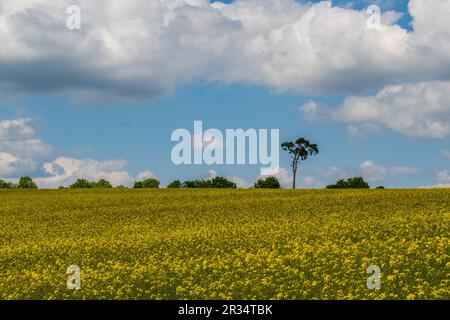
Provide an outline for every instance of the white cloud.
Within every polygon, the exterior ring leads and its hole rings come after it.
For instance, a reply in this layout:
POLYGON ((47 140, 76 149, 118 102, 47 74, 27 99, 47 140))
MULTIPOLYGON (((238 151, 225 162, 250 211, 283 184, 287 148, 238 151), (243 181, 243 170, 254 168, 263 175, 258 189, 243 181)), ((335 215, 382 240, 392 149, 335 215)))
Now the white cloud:
POLYGON ((100 161, 92 159, 77 159, 66 157, 60 157, 53 161, 45 163, 43 167, 47 177, 39 177, 34 179, 40 188, 55 188, 62 185, 67 186, 71 184, 77 179, 82 178, 93 181, 101 179, 106 179, 114 186, 124 185, 131 186, 132 182, 155 177, 153 173, 149 171, 140 172, 135 178, 124 169, 128 162, 124 160, 114 160, 100 161))
POLYGON ((67 30, 65 8, 74 3, 68 0, 2 0, 0 14, 0 86, 4 92, 57 92, 82 93, 86 97, 108 96, 140 98, 150 98, 170 93, 177 85, 200 79, 210 81, 255 83, 271 86, 279 90, 292 90, 304 93, 357 92, 403 81, 425 81, 450 78, 449 69, 450 64, 449 5, 447 0, 411 0, 409 6, 413 21, 414 31, 410 32, 392 23, 400 16, 396 12, 386 12, 382 19, 385 24, 381 30, 369 30, 366 26, 367 15, 365 11, 331 6, 331 1, 303 4, 293 0, 257 0, 237 1, 230 4, 216 3, 211 4, 206 0, 175 0, 167 1, 77 0, 82 12, 82 30, 67 30))
POLYGON ((360 167, 360 171, 363 177, 364 177, 369 181, 380 181, 384 179, 386 174, 387 174, 387 169, 382 166, 377 165, 373 162, 369 160, 365 160, 359 167, 360 167))
POLYGON ((445 171, 440 171, 437 176, 437 182, 440 183, 446 184, 450 184, 450 171, 448 170, 443 170, 445 171))
POLYGON ((153 172, 147 170, 142 172, 141 172, 136 176, 136 180, 139 181, 141 181, 146 179, 155 178, 155 176, 153 172))
POLYGON ((5 176, 31 171, 35 169, 38 160, 43 157, 47 156, 53 152, 53 148, 37 137, 37 131, 31 119, 27 118, 16 118, 18 119, 0 120, 0 175, 5 176))
POLYGON ((381 182, 387 182, 392 181, 393 178, 398 175, 413 175, 421 172, 419 169, 413 167, 403 166, 397 166, 389 167, 380 165, 370 160, 365 160, 360 165, 351 167, 341 168, 334 166, 324 170, 315 170, 316 175, 305 177, 303 185, 317 188, 327 186, 325 185, 333 184, 340 179, 347 179, 351 177, 361 176, 368 182, 373 184, 381 182))
MULTIPOLYGON (((380 126, 414 137, 423 138, 443 139, 450 136, 450 81, 444 82, 424 82, 391 86, 386 87, 374 96, 353 96, 347 97, 339 108, 335 109, 324 107, 316 107, 314 110, 316 118, 348 124, 347 131, 352 136, 363 136, 368 133, 378 131, 380 126)), ((305 116, 310 117, 307 111, 305 116)))
POLYGON ((245 179, 238 177, 228 177, 228 179, 235 183, 237 186, 237 188, 248 188, 252 186, 253 184, 249 182, 245 179))
POLYGON ((347 126, 347 133, 350 137, 355 138, 364 138, 370 133, 380 132, 380 128, 378 125, 371 123, 362 123, 364 124, 356 125, 352 124, 347 126))
POLYGON ((54 188, 62 185, 66 186, 72 183, 79 178, 90 180, 108 179, 113 186, 122 185, 130 185, 135 179, 122 169, 128 164, 125 160, 117 160, 99 161, 92 159, 81 159, 83 160, 65 157, 59 157, 54 161, 43 164, 44 171, 50 176, 46 177, 39 177, 35 179, 36 183, 42 188, 54 188))
POLYGON ((319 117, 321 113, 321 108, 317 103, 313 101, 309 101, 302 106, 300 107, 300 111, 304 114, 306 119, 311 122, 316 122, 314 121, 320 120, 319 117))
POLYGON ((450 171, 448 170, 444 170, 439 172, 436 174, 436 184, 427 186, 424 187, 427 188, 450 188, 450 171))
POLYGON ((17 172, 19 172, 22 170, 26 170, 34 167, 34 165, 31 160, 26 160, 20 159, 16 157, 9 153, 4 152, 0 152, 0 175, 3 176, 11 176, 17 172))
POLYGON ((218 176, 218 174, 216 170, 209 170, 207 173, 207 179, 212 179, 218 176))
POLYGON ((30 118, 18 118, 16 119, 12 119, 0 120, 0 151, 7 151, 21 158, 31 158, 50 154, 54 149, 37 137, 37 130, 30 118))
POLYGON ((280 183, 282 187, 292 187, 292 175, 289 171, 282 167, 276 169, 270 174, 263 176, 259 176, 259 178, 264 178, 268 176, 272 176, 277 178, 280 183))

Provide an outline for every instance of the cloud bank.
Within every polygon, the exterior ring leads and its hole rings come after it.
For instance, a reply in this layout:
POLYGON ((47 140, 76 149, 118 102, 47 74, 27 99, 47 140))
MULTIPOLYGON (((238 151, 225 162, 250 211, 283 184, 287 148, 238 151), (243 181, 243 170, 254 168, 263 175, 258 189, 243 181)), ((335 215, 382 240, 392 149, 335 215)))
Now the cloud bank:
POLYGON ((74 2, 67 0, 3 0, 0 5, 0 92, 39 93, 72 93, 84 98, 117 97, 136 99, 150 99, 172 92, 177 85, 199 80, 228 83, 241 82, 269 86, 281 91, 290 90, 305 94, 359 93, 406 81, 441 81, 450 79, 450 21, 448 17, 450 2, 446 0, 410 0, 409 12, 413 19, 411 32, 394 23, 402 15, 392 11, 385 12, 382 18, 383 24, 377 31, 366 28, 367 12, 332 6, 330 0, 312 4, 304 4, 291 0, 256 0, 236 1, 230 4, 216 2, 211 4, 206 0, 121 0, 75 1, 81 10, 81 30, 69 30, 66 26, 67 15, 66 10, 74 2))

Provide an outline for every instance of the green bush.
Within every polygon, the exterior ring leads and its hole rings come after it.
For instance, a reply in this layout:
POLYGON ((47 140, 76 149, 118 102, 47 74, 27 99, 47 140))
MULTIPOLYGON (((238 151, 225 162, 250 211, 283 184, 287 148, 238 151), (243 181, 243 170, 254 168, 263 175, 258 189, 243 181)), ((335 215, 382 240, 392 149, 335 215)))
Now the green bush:
POLYGON ((152 178, 151 178, 144 180, 140 181, 136 181, 134 184, 134 188, 159 188, 160 182, 159 180, 152 178))
POLYGON ((254 188, 269 189, 279 189, 281 186, 277 178, 275 177, 267 177, 263 179, 259 179, 254 185, 254 188))
POLYGON ((38 189, 37 183, 33 182, 32 178, 25 176, 26 177, 21 177, 17 185, 16 184, 16 188, 21 189, 38 189))
POLYGON ((96 182, 91 182, 85 179, 79 178, 74 183, 69 186, 69 188, 74 189, 92 188, 94 187, 95 183, 96 182))
POLYGON ((96 188, 112 188, 111 184, 108 180, 104 179, 100 179, 100 180, 96 182, 94 181, 89 181, 85 179, 81 178, 76 180, 73 184, 69 186, 69 188, 74 189, 96 188))
POLYGON ((112 186, 110 182, 105 179, 101 179, 95 183, 93 187, 96 188, 112 188, 112 186))
POLYGON ((370 188, 369 184, 361 177, 353 177, 355 178, 350 178, 346 180, 342 179, 338 180, 336 184, 332 185, 329 185, 325 188, 330 189, 366 189, 370 188))
POLYGON ((14 184, 13 183, 2 180, 0 180, 0 189, 12 189, 14 188, 14 184))
POLYGON ((180 180, 176 180, 172 182, 166 187, 169 188, 181 188, 182 186, 182 184, 180 180))
POLYGON ((237 188, 237 185, 233 182, 223 177, 215 177, 215 178, 207 180, 193 180, 189 181, 189 180, 182 183, 182 187, 185 188, 237 188))

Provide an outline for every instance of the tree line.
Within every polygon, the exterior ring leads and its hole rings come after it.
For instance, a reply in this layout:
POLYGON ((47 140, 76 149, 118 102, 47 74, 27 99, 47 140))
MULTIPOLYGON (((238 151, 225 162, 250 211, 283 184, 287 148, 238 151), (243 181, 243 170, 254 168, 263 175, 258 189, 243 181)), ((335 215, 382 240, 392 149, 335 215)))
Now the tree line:
MULTIPOLYGON (((167 188, 204 188, 227 189, 237 189, 236 183, 224 177, 217 176, 211 179, 193 180, 179 181, 181 180, 175 180, 168 184, 167 188)), ((58 189, 99 189, 122 188, 129 188, 125 186, 113 187, 111 183, 105 179, 101 179, 97 181, 90 181, 86 179, 80 178, 67 187, 62 186, 58 189)), ((366 189, 370 188, 369 184, 361 177, 355 177, 344 180, 338 180, 336 184, 326 186, 327 189, 366 189)), ((7 182, 0 179, 0 189, 38 189, 37 185, 29 176, 21 177, 18 183, 7 182)), ((281 185, 279 181, 276 177, 270 176, 269 177, 261 178, 256 181, 251 188, 260 189, 280 189, 281 185)), ((160 188, 160 181, 154 178, 150 178, 134 182, 132 189, 146 188, 160 188)), ((381 186, 376 189, 385 189, 381 186)))
MULTIPOLYGON (((319 148, 317 144, 312 143, 303 136, 294 141, 288 141, 281 144, 281 148, 289 153, 291 157, 292 179, 292 188, 296 189, 296 178, 300 162, 306 160, 312 156, 316 156, 319 152, 319 148)), ((224 177, 216 177, 206 180, 190 180, 184 181, 176 180, 170 183, 166 188, 237 188, 237 184, 224 177)), ((361 177, 354 177, 346 180, 342 179, 338 180, 335 184, 326 186, 327 189, 366 189, 370 188, 369 184, 361 177)), ((61 186, 60 189, 76 189, 95 188, 100 189, 113 188, 112 184, 104 178, 97 181, 90 181, 80 178, 68 187, 61 186)), ((20 178, 17 184, 0 180, 0 189, 37 189, 38 187, 29 176, 20 178)), ((262 189, 280 189, 281 185, 276 177, 267 177, 260 179, 254 183, 253 188, 262 189)), ((159 188, 161 182, 154 178, 150 178, 134 182, 133 188, 159 188)), ((384 189, 383 185, 376 188, 379 189, 384 189)), ((127 188, 124 186, 120 186, 116 188, 127 188)))

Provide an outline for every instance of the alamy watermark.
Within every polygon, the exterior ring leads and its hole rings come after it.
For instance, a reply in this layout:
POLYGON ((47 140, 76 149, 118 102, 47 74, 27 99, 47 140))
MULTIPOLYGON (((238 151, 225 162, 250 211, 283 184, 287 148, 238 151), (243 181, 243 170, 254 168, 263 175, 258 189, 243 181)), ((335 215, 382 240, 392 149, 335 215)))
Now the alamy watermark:
POLYGON ((369 290, 378 289, 382 288, 381 287, 381 269, 376 265, 371 265, 367 268, 366 272, 371 275, 368 277, 366 285, 369 290))
POLYGON ((381 8, 377 5, 372 5, 367 8, 366 12, 368 16, 366 23, 367 28, 371 30, 379 30, 381 27, 381 8))
POLYGON ((203 131, 203 121, 194 121, 193 133, 186 129, 180 128, 173 131, 171 137, 171 142, 179 142, 172 148, 171 157, 172 162, 176 165, 189 165, 193 164, 198 165, 204 164, 209 165, 220 165, 224 164, 231 165, 241 165, 246 164, 255 165, 259 164, 262 166, 260 170, 261 175, 275 175, 279 169, 279 129, 246 129, 226 129, 224 133, 219 130, 214 128, 203 131), (270 141, 270 154, 269 151, 269 139, 270 141))
POLYGON ((81 28, 81 8, 76 5, 72 5, 68 7, 66 11, 69 16, 68 17, 66 21, 66 25, 69 30, 80 30, 81 28))
POLYGON ((72 290, 77 290, 81 289, 81 270, 79 266, 75 265, 72 265, 67 268, 67 275, 68 273, 67 282, 67 289, 72 290))

